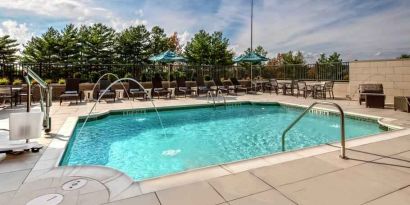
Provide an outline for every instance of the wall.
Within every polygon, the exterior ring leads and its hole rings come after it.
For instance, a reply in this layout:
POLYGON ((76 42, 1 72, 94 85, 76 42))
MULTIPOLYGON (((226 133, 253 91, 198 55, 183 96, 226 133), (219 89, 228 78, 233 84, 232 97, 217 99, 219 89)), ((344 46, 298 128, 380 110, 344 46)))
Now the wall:
POLYGON ((410 60, 393 60, 385 60, 363 61, 356 61, 350 62, 349 75, 349 84, 348 93, 352 99, 357 100, 359 96, 358 91, 358 85, 365 83, 379 83, 383 84, 385 95, 386 93, 386 103, 393 103, 393 96, 410 96, 410 60))

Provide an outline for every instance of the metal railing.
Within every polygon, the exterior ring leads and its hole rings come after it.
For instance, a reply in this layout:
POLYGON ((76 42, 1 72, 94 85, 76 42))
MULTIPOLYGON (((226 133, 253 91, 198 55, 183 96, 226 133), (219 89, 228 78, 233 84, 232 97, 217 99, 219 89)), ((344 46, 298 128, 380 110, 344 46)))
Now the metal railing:
POLYGON ((341 151, 340 156, 342 159, 346 159, 345 146, 345 129, 344 112, 342 108, 337 104, 332 102, 315 102, 312 104, 289 125, 282 134, 281 141, 282 139, 282 151, 285 151, 285 136, 290 129, 298 122, 299 122, 302 117, 311 110, 314 106, 318 104, 327 105, 331 105, 337 108, 340 114, 340 118, 341 138, 341 151))
MULTIPOLYGON (((12 81, 15 79, 22 79, 21 73, 24 68, 30 68, 42 78, 57 81, 61 78, 80 78, 84 82, 95 82, 103 73, 113 73, 120 77, 131 77, 143 82, 148 81, 156 74, 161 74, 163 79, 168 79, 168 70, 171 70, 170 79, 174 80, 178 77, 182 76, 187 80, 195 80, 199 75, 206 79, 221 78, 228 79, 232 77, 239 79, 250 79, 250 68, 247 64, 233 65, 171 65, 127 64, 72 64, 50 63, 24 63, 4 64, 0 63, 0 77, 5 77, 12 81)), ((282 80, 286 80, 295 79, 302 80, 325 81, 329 80, 334 81, 349 81, 349 62, 325 64, 296 64, 274 65, 257 65, 253 66, 253 77, 259 76, 266 79, 274 78, 282 80)))
POLYGON ((214 91, 212 90, 210 91, 208 91, 207 94, 207 101, 209 104, 209 98, 212 98, 213 102, 213 105, 215 109, 216 107, 216 103, 215 99, 214 92, 216 92, 216 97, 218 98, 220 96, 222 97, 224 104, 225 110, 227 106, 226 101, 226 99, 221 90, 214 91))

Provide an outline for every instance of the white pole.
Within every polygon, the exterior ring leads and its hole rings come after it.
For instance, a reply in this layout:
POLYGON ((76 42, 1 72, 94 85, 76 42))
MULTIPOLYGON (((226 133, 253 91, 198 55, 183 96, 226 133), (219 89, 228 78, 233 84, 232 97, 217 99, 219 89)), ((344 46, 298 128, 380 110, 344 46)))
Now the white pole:
MULTIPOLYGON (((249 51, 253 52, 253 0, 251 0, 251 50, 249 51)), ((252 91, 253 83, 253 67, 252 62, 250 62, 251 66, 251 89, 252 91)))

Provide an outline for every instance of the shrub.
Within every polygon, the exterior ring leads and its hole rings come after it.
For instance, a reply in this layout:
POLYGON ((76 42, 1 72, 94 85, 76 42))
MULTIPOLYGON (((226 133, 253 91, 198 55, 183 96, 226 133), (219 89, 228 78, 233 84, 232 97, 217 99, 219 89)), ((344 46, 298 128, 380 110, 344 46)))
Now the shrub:
POLYGON ((91 73, 90 71, 89 78, 92 83, 96 83, 97 79, 98 81, 99 76, 100 76, 98 72, 94 71, 92 71, 91 73))
POLYGON ((84 73, 85 74, 81 74, 80 81, 82 82, 86 82, 90 81, 89 76, 88 75, 84 73))
POLYGON ((73 78, 81 78, 82 76, 83 75, 79 72, 75 72, 73 75, 73 78))
POLYGON ((4 77, 2 78, 0 78, 0 85, 8 85, 10 81, 9 82, 8 78, 4 77))
POLYGON ((211 77, 207 75, 204 77, 205 82, 206 81, 210 81, 211 79, 211 77))
POLYGON ((65 84, 65 82, 66 84, 65 79, 59 79, 58 82, 58 84, 65 84))
POLYGON ((22 80, 20 79, 15 79, 12 84, 15 86, 21 85, 22 84, 22 80))
POLYGON ((50 84, 52 84, 52 80, 51 79, 47 79, 46 78, 45 83, 50 84))
POLYGON ((128 72, 128 73, 125 74, 124 78, 133 78, 133 75, 132 74, 128 72))
POLYGON ((113 75, 108 75, 107 77, 110 82, 113 82, 118 79, 113 75))
POLYGON ((34 85, 39 83, 35 80, 31 80, 31 84, 34 85))

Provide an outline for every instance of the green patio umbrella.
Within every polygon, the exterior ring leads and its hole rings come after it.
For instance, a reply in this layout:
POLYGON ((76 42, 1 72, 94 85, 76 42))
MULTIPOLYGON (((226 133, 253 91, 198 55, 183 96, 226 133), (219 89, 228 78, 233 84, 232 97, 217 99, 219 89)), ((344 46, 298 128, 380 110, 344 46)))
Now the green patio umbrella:
POLYGON ((251 63, 251 89, 252 87, 252 79, 253 81, 252 74, 252 65, 255 63, 259 63, 263 61, 268 61, 269 59, 256 53, 252 51, 246 54, 241 55, 233 59, 234 62, 236 63, 243 62, 247 62, 251 63))
MULTIPOLYGON (((185 58, 179 55, 172 51, 168 50, 166 51, 161 53, 157 55, 150 57, 149 60, 153 62, 171 63, 176 62, 185 62, 186 60, 185 58)), ((169 66, 168 79, 168 86, 170 86, 170 68, 169 66)))

